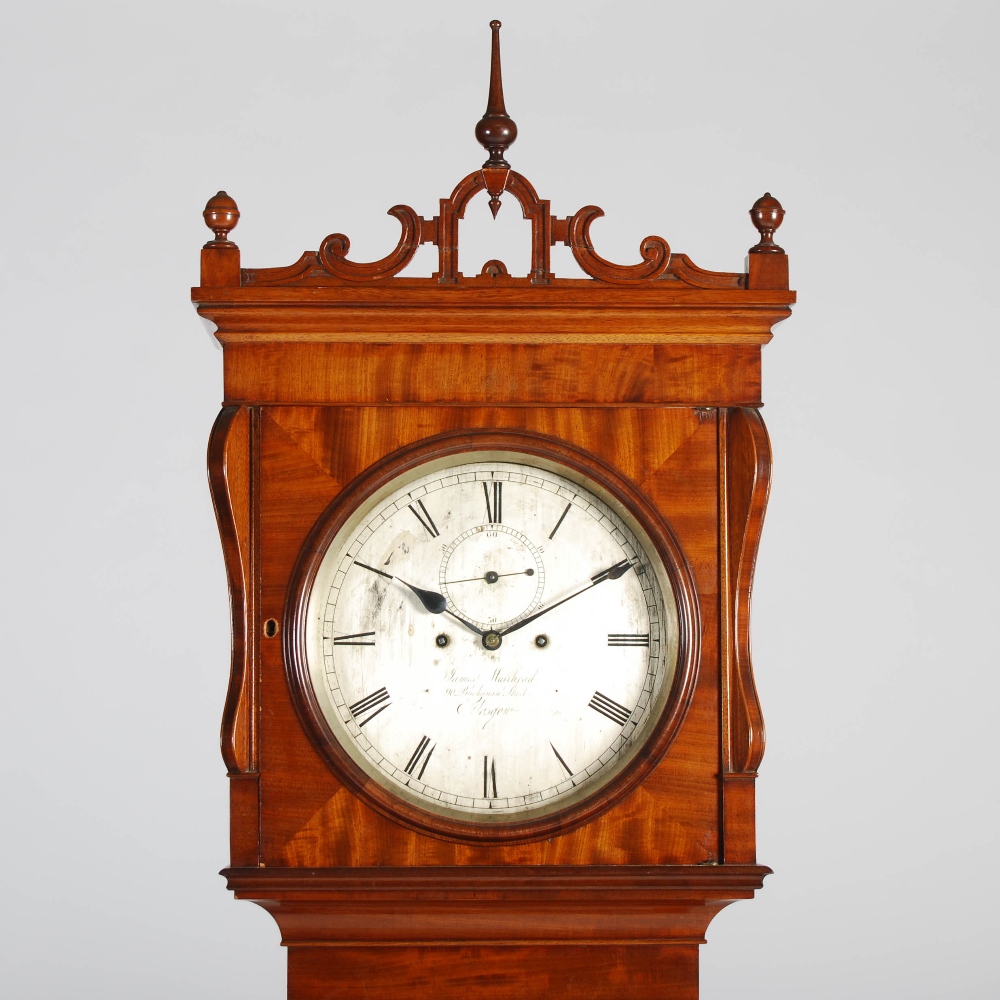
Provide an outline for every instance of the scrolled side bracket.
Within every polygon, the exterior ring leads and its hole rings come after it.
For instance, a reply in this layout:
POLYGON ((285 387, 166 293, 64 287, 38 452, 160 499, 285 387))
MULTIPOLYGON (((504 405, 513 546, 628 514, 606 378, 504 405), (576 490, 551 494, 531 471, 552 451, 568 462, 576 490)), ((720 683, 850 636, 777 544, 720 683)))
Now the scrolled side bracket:
POLYGON ((582 270, 592 278, 612 283, 634 283, 654 280, 665 272, 670 262, 670 248, 666 240, 658 236, 648 236, 640 243, 640 252, 644 263, 633 265, 619 265, 605 259, 594 251, 589 232, 592 222, 605 214, 598 206, 584 206, 568 219, 562 221, 553 242, 565 241, 582 270), (564 226, 565 236, 561 233, 564 226))
POLYGON ((229 585, 232 642, 230 678, 223 714, 220 740, 222 756, 230 776, 256 771, 256 721, 254 669, 254 633, 253 628, 255 597, 250 543, 252 514, 251 479, 252 418, 249 408, 241 406, 224 406, 211 432, 208 451, 209 482, 222 542, 229 585))
POLYGON ((319 248, 318 261, 327 272, 343 280, 360 282, 392 277, 401 271, 410 262, 421 242, 423 220, 411 207, 397 204, 386 213, 400 221, 402 230, 399 242, 392 252, 379 260, 365 263, 346 260, 350 247, 350 239, 345 234, 335 233, 325 238, 319 248))
POLYGON ((755 774, 763 757, 765 742, 764 724, 753 676, 750 637, 750 608, 754 571, 770 483, 770 446, 766 430, 758 410, 751 408, 734 408, 728 414, 726 433, 728 534, 730 542, 729 572, 731 667, 729 708, 731 739, 727 770, 734 773, 755 774))

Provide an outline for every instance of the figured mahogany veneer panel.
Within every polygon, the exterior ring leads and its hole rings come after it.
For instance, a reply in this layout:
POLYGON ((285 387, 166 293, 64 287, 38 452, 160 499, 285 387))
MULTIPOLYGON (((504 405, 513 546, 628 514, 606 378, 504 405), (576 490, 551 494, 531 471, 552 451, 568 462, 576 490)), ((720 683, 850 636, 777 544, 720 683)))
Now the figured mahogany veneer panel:
POLYGON ((278 343, 236 344, 226 346, 225 390, 228 403, 278 404, 283 403, 436 403, 476 404, 487 398, 492 405, 569 404, 619 404, 760 405, 760 349, 758 345, 549 344, 544 346, 506 343, 452 344, 414 343, 278 343))
POLYGON ((585 450, 616 467, 654 502, 672 525, 692 567, 702 613, 702 666, 688 713, 669 752, 636 791, 583 827, 545 841, 502 846, 456 844, 411 830, 376 813, 338 781, 303 730, 288 692, 280 639, 260 639, 261 703, 264 707, 260 723, 262 860, 269 866, 596 864, 700 864, 719 860, 719 787, 718 572, 717 437, 714 410, 633 408, 397 407, 267 407, 260 418, 260 619, 281 619, 296 558, 312 526, 341 489, 383 455, 433 435, 476 428, 513 429, 543 434, 585 450))
POLYGON ((329 984, 335 981, 343 992, 337 995, 363 997, 368 1000, 459 1000, 552 1000, 561 996, 575 1000, 617 1000, 624 995, 642 997, 668 997, 672 1000, 698 1000, 698 945, 547 945, 543 950, 535 946, 481 946, 365 948, 290 947, 288 958, 288 1000, 329 1000, 329 984))

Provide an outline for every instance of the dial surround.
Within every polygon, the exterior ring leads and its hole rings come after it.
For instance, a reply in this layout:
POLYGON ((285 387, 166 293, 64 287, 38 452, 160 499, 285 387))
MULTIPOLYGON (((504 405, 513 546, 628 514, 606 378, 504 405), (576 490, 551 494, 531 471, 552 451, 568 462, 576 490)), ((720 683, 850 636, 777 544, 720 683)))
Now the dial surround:
POLYGON ((623 480, 607 485, 611 472, 582 462, 564 445, 531 441, 532 452, 426 447, 369 475, 330 507, 306 548, 293 593, 289 667, 297 705, 321 750, 353 787, 382 811, 426 830, 459 839, 526 838, 565 828, 608 805, 633 786, 672 741, 688 703, 696 669, 692 588, 683 558, 667 527, 623 480))

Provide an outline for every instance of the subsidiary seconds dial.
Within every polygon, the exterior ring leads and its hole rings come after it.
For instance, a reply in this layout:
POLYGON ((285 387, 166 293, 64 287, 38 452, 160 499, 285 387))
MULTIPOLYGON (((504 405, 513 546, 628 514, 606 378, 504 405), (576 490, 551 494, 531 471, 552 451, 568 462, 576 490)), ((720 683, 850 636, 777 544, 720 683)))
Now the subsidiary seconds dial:
POLYGON ((677 595, 670 570, 636 518, 603 487, 574 469, 529 455, 469 452, 417 466, 382 487, 348 515, 324 549, 309 590, 302 643, 313 697, 328 733, 365 777, 409 806, 462 823, 501 824, 543 817, 592 796, 616 777, 652 735, 667 705, 678 665, 680 630, 677 595))

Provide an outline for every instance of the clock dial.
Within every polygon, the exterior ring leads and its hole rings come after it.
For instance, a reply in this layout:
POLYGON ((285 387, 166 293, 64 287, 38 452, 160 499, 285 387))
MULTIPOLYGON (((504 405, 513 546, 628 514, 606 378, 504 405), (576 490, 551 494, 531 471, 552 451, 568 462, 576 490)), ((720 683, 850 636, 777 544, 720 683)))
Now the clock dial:
POLYGON ((431 813, 467 822, 502 823, 547 815, 591 795, 613 779, 652 735, 663 712, 679 659, 678 603, 666 567, 637 520, 595 483, 573 470, 527 456, 466 453, 405 472, 357 508, 325 549, 308 595, 304 648, 313 694, 332 736, 367 776, 392 794, 431 813))

